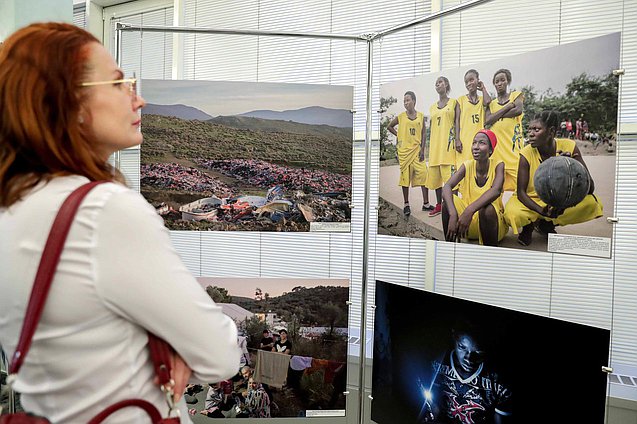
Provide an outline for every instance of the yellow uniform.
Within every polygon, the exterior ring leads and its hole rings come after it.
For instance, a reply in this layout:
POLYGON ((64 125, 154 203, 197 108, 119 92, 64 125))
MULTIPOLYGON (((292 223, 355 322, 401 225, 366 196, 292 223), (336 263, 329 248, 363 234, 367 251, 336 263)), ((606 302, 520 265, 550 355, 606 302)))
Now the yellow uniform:
POLYGON ((416 118, 412 120, 408 117, 406 111, 398 115, 397 147, 397 151, 400 167, 400 174, 399 185, 404 187, 415 186, 424 186, 427 178, 427 169, 426 162, 418 160, 421 148, 422 132, 424 125, 424 115, 420 112, 416 112, 416 118))
POLYGON ((460 111, 459 123, 460 125, 459 137, 462 143, 462 153, 456 152, 456 169, 459 169, 461 164, 468 160, 473 160, 471 149, 474 136, 479 130, 484 128, 485 114, 483 100, 483 96, 478 96, 478 102, 475 104, 471 103, 467 95, 463 95, 457 99, 460 111))
MULTIPOLYGON (((539 219, 551 221, 556 225, 565 225, 585 222, 599 217, 603 215, 603 206, 595 196, 589 193, 581 202, 574 206, 566 209, 563 214, 553 219, 545 217, 529 209, 514 195, 507 203, 505 210, 505 218, 507 222, 513 229, 514 233, 518 234, 521 228, 539 219)), ((529 173, 529 181, 526 192, 533 201, 542 207, 546 207, 546 203, 541 200, 535 191, 534 182, 534 175, 541 162, 541 156, 538 150, 530 145, 524 147, 520 153, 526 159, 530 166, 529 173)), ((566 139, 556 139, 557 151, 569 152, 572 154, 575 148, 576 144, 574 140, 566 139)))
MULTIPOLYGON (((497 165, 501 162, 490 157, 486 183, 481 187, 476 184, 476 161, 472 159, 464 162, 465 170, 465 176, 459 185, 459 191, 460 197, 456 195, 453 196, 454 205, 459 217, 468 206, 479 198, 488 190, 492 187, 495 179, 497 165)), ((508 232, 508 227, 504 218, 504 210, 502 202, 502 195, 501 195, 491 203, 495 209, 498 219, 498 241, 502 240, 508 232)), ((477 212, 473 215, 468 232, 468 239, 479 239, 481 245, 483 243, 479 229, 479 213, 477 212)))
POLYGON ((426 187, 430 189, 436 189, 441 188, 451 175, 451 166, 455 164, 455 113, 456 99, 449 99, 447 103, 443 108, 439 108, 437 102, 430 107, 431 122, 430 126, 429 169, 426 187))
MULTIPOLYGON (((493 124, 490 129, 496 134, 498 142, 492 157, 505 163, 505 175, 504 190, 509 191, 515 191, 517 182, 517 173, 520 151, 523 146, 523 132, 522 125, 523 113, 513 118, 501 118, 493 124)), ((489 107, 492 115, 501 109, 510 102, 514 102, 523 93, 516 91, 511 91, 508 102, 504 104, 499 104, 495 99, 489 103, 489 107)))

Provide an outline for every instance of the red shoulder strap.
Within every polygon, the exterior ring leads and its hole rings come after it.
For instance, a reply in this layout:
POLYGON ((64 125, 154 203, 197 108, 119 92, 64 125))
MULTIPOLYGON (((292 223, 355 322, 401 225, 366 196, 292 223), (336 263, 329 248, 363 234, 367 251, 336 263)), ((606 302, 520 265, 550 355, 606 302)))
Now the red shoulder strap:
MULTIPOLYGON (((78 209, 85 196, 96 186, 107 181, 94 181, 83 185, 72 192, 63 203, 51 227, 40 261, 31 293, 17 347, 12 358, 8 374, 17 374, 30 348, 32 339, 40 319, 65 241, 78 209)), ((161 386, 171 389, 170 379, 172 347, 161 339, 149 333, 149 343, 151 358, 161 386)))
POLYGON ((94 181, 83 185, 72 192, 63 203, 51 227, 45 247, 41 257, 26 312, 18 344, 11 361, 8 374, 17 374, 31 345, 32 339, 41 316, 43 309, 62 250, 75 215, 82 201, 91 189, 106 181, 94 181))

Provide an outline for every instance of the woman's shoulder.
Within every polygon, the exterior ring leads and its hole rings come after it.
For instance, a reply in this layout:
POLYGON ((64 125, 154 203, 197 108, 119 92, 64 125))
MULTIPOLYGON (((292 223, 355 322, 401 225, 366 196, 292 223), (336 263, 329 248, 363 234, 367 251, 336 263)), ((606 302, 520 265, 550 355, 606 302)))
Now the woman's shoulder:
POLYGON ((520 151, 520 155, 524 156, 527 160, 528 161, 533 155, 537 155, 538 153, 537 149, 530 144, 525 145, 520 151))
POLYGON ((567 151, 572 153, 576 145, 576 143, 574 140, 565 138, 556 138, 557 150, 566 151, 567 151))
MULTIPOLYGON (((154 210, 143 197, 141 194, 124 185, 117 182, 106 182, 93 188, 82 202, 78 211, 78 215, 85 214, 89 215, 94 218, 103 213, 111 213, 121 215, 122 218, 129 218, 135 215, 140 215, 147 216, 152 213, 156 214, 154 210)), ((42 186, 40 193, 35 192, 33 196, 41 196, 45 199, 50 198, 64 199, 76 189, 89 182, 89 179, 83 176, 73 175, 54 178, 42 186)))
POLYGON ((509 99, 510 101, 514 101, 518 99, 520 96, 523 100, 524 98, 523 94, 521 91, 513 90, 510 93, 509 99))

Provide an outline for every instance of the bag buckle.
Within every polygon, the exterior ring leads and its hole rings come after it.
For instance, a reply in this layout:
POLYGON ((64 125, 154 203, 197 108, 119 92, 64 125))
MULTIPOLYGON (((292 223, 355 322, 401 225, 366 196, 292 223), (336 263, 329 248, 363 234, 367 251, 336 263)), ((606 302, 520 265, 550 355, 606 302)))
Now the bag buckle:
POLYGON ((172 378, 168 383, 160 386, 161 390, 165 395, 167 404, 169 409, 168 414, 169 418, 173 412, 175 417, 180 417, 180 412, 175 403, 174 398, 174 389, 175 383, 172 378))
POLYGON ((6 378, 6 383, 9 388, 12 389, 15 382, 17 378, 17 374, 8 374, 6 378))

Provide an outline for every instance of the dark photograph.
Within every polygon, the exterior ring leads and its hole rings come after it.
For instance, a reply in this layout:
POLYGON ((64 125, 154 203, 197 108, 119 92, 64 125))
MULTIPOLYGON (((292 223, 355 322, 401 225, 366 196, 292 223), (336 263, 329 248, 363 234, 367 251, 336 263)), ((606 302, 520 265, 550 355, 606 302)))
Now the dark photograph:
POLYGON ((501 308, 383 282, 377 281, 374 338, 372 419, 379 424, 430 423, 476 424, 481 423, 604 423, 607 375, 601 368, 608 365, 610 331, 593 327, 501 308))

